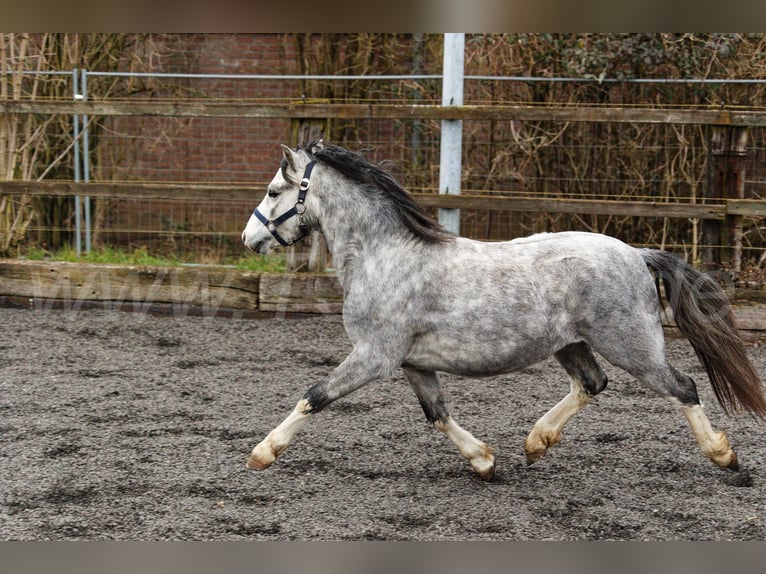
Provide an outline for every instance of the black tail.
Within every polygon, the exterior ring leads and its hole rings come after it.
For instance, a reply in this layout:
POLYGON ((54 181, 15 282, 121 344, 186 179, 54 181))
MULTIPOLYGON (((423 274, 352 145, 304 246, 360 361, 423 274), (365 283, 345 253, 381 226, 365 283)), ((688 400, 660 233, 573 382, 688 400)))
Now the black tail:
POLYGON ((645 249, 642 254, 647 265, 663 283, 676 324, 683 335, 687 337, 708 374, 716 396, 726 414, 745 411, 766 418, 766 399, 757 373, 748 358, 742 341, 738 336, 728 297, 717 282, 668 252, 645 249))

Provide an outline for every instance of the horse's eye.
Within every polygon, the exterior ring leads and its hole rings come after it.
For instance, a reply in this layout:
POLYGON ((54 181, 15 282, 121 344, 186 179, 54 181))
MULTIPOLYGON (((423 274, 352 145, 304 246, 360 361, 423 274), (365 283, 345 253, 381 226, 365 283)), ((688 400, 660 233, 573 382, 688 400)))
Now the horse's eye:
POLYGON ((268 190, 268 196, 271 198, 275 198, 279 196, 279 192, 277 191, 272 190, 268 190))

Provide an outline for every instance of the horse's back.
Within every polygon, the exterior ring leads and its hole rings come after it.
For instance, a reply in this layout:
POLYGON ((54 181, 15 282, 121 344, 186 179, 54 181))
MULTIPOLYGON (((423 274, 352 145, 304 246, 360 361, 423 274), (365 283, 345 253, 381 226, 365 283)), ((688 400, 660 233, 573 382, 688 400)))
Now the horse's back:
POLYGON ((551 274, 566 273, 563 279, 586 278, 591 276, 595 279, 634 280, 648 277, 648 272, 640 251, 615 238, 602 234, 583 232, 560 232, 556 233, 541 233, 505 242, 490 243, 461 239, 457 241, 457 249, 464 252, 458 259, 472 259, 466 268, 478 273, 495 271, 522 272, 521 281, 541 282, 543 286, 551 283, 551 274))
POLYGON ((607 321, 615 314, 624 322, 629 315, 656 315, 658 301, 654 280, 645 262, 641 251, 615 238, 601 234, 581 232, 563 232, 539 234, 509 242, 509 258, 520 258, 530 273, 530 281, 549 302, 551 311, 563 307, 568 312, 576 311, 579 317, 587 315, 607 321))
POLYGON ((600 260, 611 254, 617 253, 624 257, 630 257, 638 253, 636 249, 616 238, 598 233, 568 231, 570 232, 540 233, 515 239, 501 243, 520 252, 527 252, 532 256, 551 255, 580 256, 600 260))

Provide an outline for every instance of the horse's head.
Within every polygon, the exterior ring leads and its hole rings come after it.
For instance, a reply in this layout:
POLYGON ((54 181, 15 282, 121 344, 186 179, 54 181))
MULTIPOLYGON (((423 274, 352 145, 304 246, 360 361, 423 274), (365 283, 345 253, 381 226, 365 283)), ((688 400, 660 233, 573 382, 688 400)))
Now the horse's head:
POLYGON ((273 247, 276 242, 286 247, 298 241, 310 231, 308 222, 307 205, 310 201, 311 174, 315 161, 305 150, 294 150, 282 145, 283 158, 279 169, 268 186, 266 195, 251 216, 241 237, 246 247, 258 253, 265 254, 273 247))

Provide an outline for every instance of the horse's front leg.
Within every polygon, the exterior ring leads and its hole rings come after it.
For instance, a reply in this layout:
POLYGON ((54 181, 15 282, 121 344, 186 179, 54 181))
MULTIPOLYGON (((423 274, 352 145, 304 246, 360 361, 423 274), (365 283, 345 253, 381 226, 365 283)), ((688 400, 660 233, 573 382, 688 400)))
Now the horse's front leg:
POLYGON ((491 448, 485 443, 477 439, 468 431, 462 428, 449 414, 436 372, 430 371, 423 371, 411 368, 405 368, 404 372, 419 400, 427 419, 439 430, 445 434, 458 448, 460 452, 470 463, 476 473, 483 479, 489 481, 494 477, 495 465, 495 457, 491 448))
POLYGON ((359 388, 370 381, 389 376, 397 365, 383 357, 377 356, 370 347, 357 345, 352 352, 331 374, 327 380, 311 387, 305 394, 288 417, 268 434, 253 450, 247 462, 247 469, 260 470, 267 469, 288 446, 295 435, 306 422, 311 415, 318 412, 333 401, 346 395, 359 388))
POLYGON ((307 399, 303 398, 298 403, 290 415, 268 434, 252 451, 246 465, 249 470, 263 470, 269 467, 275 460, 287 447, 296 433, 304 424, 312 411, 307 399))

